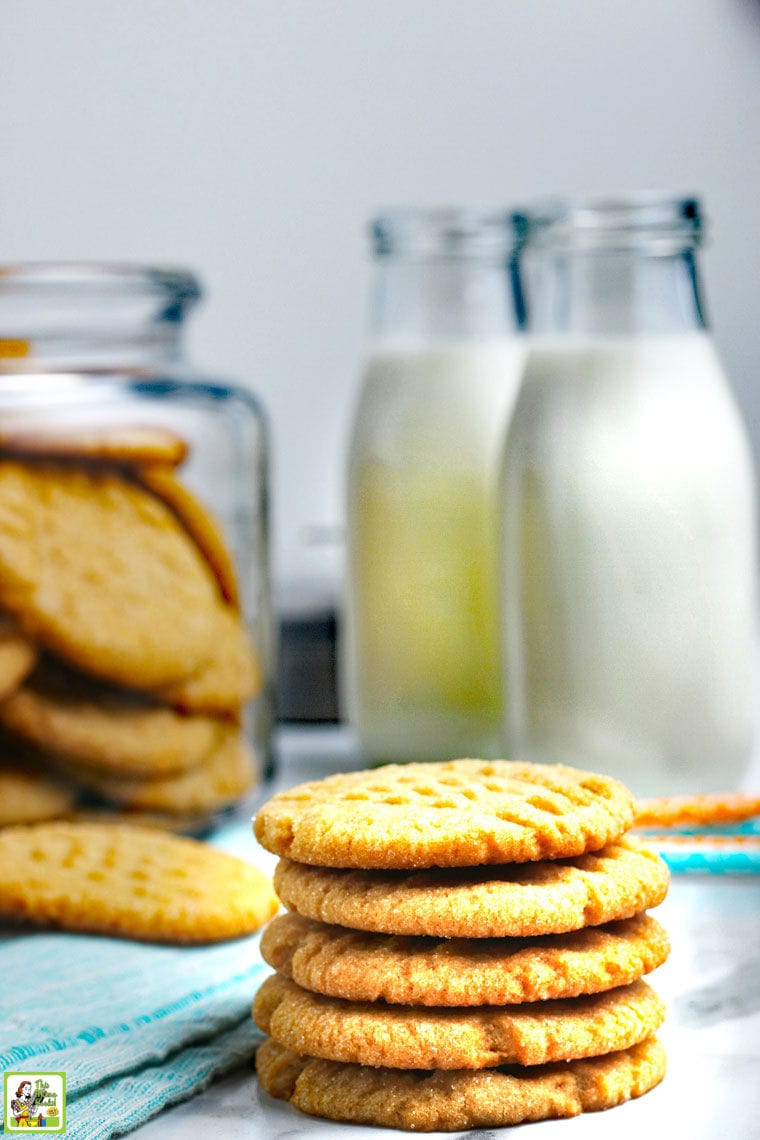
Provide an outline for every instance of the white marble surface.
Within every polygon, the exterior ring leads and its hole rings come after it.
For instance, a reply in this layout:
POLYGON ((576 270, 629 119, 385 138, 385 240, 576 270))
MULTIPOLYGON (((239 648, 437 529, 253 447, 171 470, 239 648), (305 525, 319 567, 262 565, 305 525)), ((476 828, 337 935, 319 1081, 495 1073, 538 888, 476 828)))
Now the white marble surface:
MULTIPOLYGON (((675 876, 668 898, 655 914, 668 930, 673 947, 670 959, 650 979, 669 1006, 669 1016, 661 1034, 668 1051, 668 1073, 664 1082, 647 1096, 607 1112, 505 1129, 431 1135, 487 1140, 524 1133, 526 1140, 565 1140, 602 1138, 668 1140, 756 1140, 760 1135, 760 876, 675 876)), ((350 1126, 312 1119, 264 1094, 250 1069, 226 1077, 195 1098, 165 1112, 132 1134, 138 1140, 181 1140, 201 1134, 209 1140, 241 1136, 264 1140, 294 1140, 306 1137, 324 1140, 383 1140, 410 1135, 392 1130, 350 1126)), ((348 735, 327 730, 320 732, 292 732, 285 735, 285 763, 276 784, 282 786, 354 763, 348 735)))

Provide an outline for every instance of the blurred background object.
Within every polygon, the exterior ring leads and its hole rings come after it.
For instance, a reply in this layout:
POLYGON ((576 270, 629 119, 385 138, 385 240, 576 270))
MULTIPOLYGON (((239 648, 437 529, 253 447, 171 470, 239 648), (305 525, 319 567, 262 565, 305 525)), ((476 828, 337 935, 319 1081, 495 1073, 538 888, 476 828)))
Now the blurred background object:
POLYGON ((0 156, 0 255, 3 260, 112 258, 193 265, 211 298, 192 324, 190 357, 256 388, 271 416, 274 457, 274 570, 278 596, 297 590, 306 541, 313 528, 343 526, 342 474, 365 326, 369 268, 365 242, 366 220, 392 203, 501 205, 547 194, 604 194, 634 187, 667 187, 702 195, 714 227, 706 261, 714 335, 748 423, 755 454, 760 450, 760 323, 756 318, 760 231, 756 189, 760 181, 759 6, 755 0, 645 0, 628 5, 599 0, 383 0, 160 0, 4 0, 3 13, 4 64, 0 78, 3 129, 0 156))

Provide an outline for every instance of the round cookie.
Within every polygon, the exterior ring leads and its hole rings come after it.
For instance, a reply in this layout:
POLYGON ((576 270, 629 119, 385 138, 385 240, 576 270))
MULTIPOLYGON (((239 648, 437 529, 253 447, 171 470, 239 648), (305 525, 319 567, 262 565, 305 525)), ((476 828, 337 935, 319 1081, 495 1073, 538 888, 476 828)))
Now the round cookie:
POLYGON ((238 717, 242 704, 259 693, 263 684, 263 674, 260 662, 238 612, 228 605, 221 605, 217 619, 220 635, 214 647, 210 660, 203 665, 199 671, 183 681, 156 690, 153 695, 182 712, 238 717))
POLYGON ((228 545, 217 521, 186 486, 175 476, 171 468, 162 464, 153 464, 141 467, 137 472, 140 482, 155 494, 173 510, 201 551, 214 572, 223 598, 231 605, 239 609, 240 602, 239 588, 235 566, 228 545))
POLYGON ((357 1002, 383 1001, 392 1004, 446 1006, 504 1005, 572 997, 611 989, 631 982, 661 965, 670 950, 665 930, 652 917, 641 915, 602 927, 589 927, 574 933, 528 939, 433 939, 373 934, 324 925, 291 913, 275 917, 262 934, 261 952, 266 962, 306 990, 357 1002))
POLYGON ((32 670, 38 660, 38 651, 35 645, 21 633, 17 622, 9 614, 0 614, 0 701, 15 690, 32 670))
POLYGON ((0 914, 38 924, 164 942, 206 942, 238 937, 256 930, 274 914, 278 905, 267 876, 246 862, 200 842, 125 823, 83 823, 61 822, 10 828, 0 832, 0 914))
POLYGON ((0 826, 37 822, 66 815, 74 807, 76 796, 72 789, 40 772, 30 769, 1 765, 0 770, 0 826))
POLYGON ((188 450, 186 442, 168 429, 154 425, 104 425, 88 427, 60 424, 41 427, 38 421, 31 424, 22 420, 13 423, 6 418, 0 431, 0 453, 35 458, 78 460, 125 465, 139 465, 147 463, 159 463, 172 467, 179 465, 186 457, 188 450))
POLYGON ((353 773, 342 773, 320 781, 299 785, 275 796, 262 807, 255 820, 255 834, 263 846, 274 853, 299 862, 321 866, 378 869, 472 866, 567 857, 598 849, 625 832, 633 821, 633 799, 627 789, 614 779, 559 765, 535 765, 517 762, 464 759, 442 763, 394 765, 353 773))
POLYGON ((566 860, 479 868, 373 872, 314 867, 281 859, 275 871, 275 888, 285 906, 308 918, 353 929, 391 934, 453 938, 524 937, 563 933, 632 916, 661 902, 667 893, 670 873, 662 859, 642 842, 626 837, 597 852, 566 860))
POLYGON ((113 690, 101 691, 93 686, 81 685, 67 691, 65 684, 51 684, 40 678, 24 686, 0 703, 0 726, 40 749, 104 772, 150 776, 181 771, 196 766, 220 744, 226 729, 219 721, 203 716, 185 717, 171 709, 119 697, 113 690))
POLYGON ((561 1000, 502 1007, 453 1008, 388 1005, 381 1003, 353 1003, 312 993, 276 973, 263 982, 254 1000, 253 1018, 260 1029, 281 1045, 300 1054, 349 1063, 405 1069, 476 1069, 511 1064, 531 1065, 600 1055, 630 1047, 654 1033, 664 1018, 664 1005, 652 989, 640 980, 604 993, 561 1000))
POLYGON ((335 1121, 380 1126, 417 1132, 455 1131, 506 1126, 606 1109, 645 1094, 664 1078, 666 1064, 664 1048, 654 1036, 628 1049, 598 1057, 530 1068, 489 1069, 439 1072, 416 1072, 326 1061, 300 1056, 267 1039, 256 1052, 256 1069, 262 1085, 271 1096, 288 1101, 301 1112, 335 1121))
POLYGON ((221 604, 216 583, 206 561, 170 510, 144 489, 106 469, 89 469, 44 463, 26 465, 0 459, 0 603, 18 619, 23 631, 64 659, 89 673, 132 688, 149 688, 173 683, 193 675, 211 659, 224 632, 218 619, 221 604))
POLYGON ((236 727, 226 726, 219 746, 196 767, 176 774, 153 778, 132 778, 107 776, 79 765, 67 764, 64 769, 83 785, 110 801, 128 809, 183 814, 203 813, 217 810, 232 803, 251 787, 255 780, 257 768, 252 754, 236 727))

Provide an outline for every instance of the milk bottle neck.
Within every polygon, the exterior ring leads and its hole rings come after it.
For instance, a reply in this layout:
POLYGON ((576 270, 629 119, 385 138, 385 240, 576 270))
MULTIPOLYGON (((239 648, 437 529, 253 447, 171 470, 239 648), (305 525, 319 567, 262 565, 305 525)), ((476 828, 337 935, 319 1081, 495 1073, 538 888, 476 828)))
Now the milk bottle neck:
POLYGON ((549 247, 527 253, 526 257, 529 301, 527 324, 531 332, 541 334, 569 334, 581 336, 626 336, 676 334, 705 329, 706 322, 694 249, 685 249, 666 254, 616 249, 560 249, 549 247))
POLYGON ((405 341, 500 339, 514 334, 522 303, 517 265, 513 252, 515 243, 511 216, 450 209, 423 211, 398 211, 375 220, 373 227, 375 263, 370 332, 375 338, 405 341))

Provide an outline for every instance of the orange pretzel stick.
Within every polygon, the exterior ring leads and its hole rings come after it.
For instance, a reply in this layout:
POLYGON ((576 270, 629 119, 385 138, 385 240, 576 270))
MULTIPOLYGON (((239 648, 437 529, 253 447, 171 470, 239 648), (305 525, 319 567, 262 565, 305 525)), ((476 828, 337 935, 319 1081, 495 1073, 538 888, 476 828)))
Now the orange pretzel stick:
POLYGON ((677 797, 665 797, 638 800, 635 806, 635 827, 665 827, 730 823, 738 823, 760 814, 760 795, 747 793, 718 793, 677 797))

